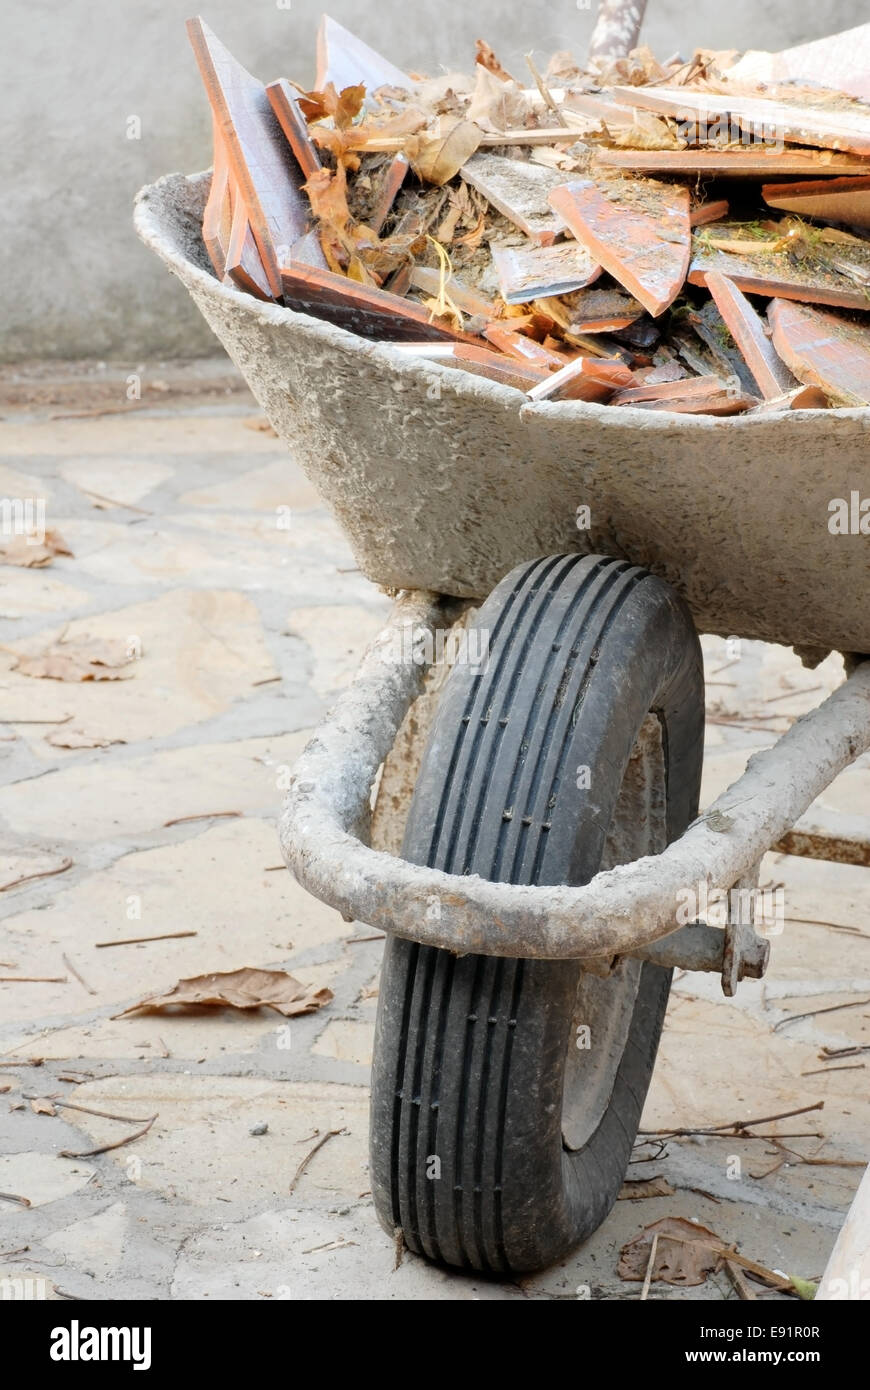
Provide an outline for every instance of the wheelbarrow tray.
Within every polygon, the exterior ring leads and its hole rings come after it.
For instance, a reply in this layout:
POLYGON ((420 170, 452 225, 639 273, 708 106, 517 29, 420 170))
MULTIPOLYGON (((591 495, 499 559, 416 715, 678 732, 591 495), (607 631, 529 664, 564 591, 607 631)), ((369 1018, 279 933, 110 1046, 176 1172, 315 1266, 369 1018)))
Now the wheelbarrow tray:
POLYGON ((835 498, 858 518, 861 499, 870 497, 867 408, 788 412, 779 415, 706 418, 574 402, 530 403, 522 392, 409 354, 224 286, 215 278, 201 239, 201 222, 211 174, 171 175, 142 190, 136 204, 138 234, 181 279, 278 433, 343 527, 362 573, 381 586, 481 599, 517 564, 540 555, 573 551, 624 557, 669 581, 687 599, 699 631, 779 642, 822 656, 828 650, 870 654, 870 536, 829 530, 835 498))

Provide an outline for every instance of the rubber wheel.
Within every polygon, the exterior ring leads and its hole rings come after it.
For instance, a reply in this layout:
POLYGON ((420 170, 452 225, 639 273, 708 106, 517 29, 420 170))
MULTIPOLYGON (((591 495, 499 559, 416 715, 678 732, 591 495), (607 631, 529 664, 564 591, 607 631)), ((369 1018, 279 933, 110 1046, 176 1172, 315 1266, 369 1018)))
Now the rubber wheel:
MULTIPOLYGON (((373 1064, 371 1155, 372 1192, 380 1221, 391 1234, 400 1227, 408 1248, 445 1265, 494 1274, 534 1270, 550 1264, 595 1230, 612 1207, 626 1172, 657 1050, 671 972, 624 957, 608 979, 581 969, 578 962, 463 956, 390 936, 385 947, 373 1064)), ((403 857, 447 871, 520 884, 585 884, 600 870, 663 849, 697 814, 704 730, 703 679, 699 643, 687 608, 666 583, 627 563, 600 557, 556 556, 522 566, 502 580, 474 621, 489 648, 482 667, 457 664, 448 677, 422 761, 405 832, 403 857)))

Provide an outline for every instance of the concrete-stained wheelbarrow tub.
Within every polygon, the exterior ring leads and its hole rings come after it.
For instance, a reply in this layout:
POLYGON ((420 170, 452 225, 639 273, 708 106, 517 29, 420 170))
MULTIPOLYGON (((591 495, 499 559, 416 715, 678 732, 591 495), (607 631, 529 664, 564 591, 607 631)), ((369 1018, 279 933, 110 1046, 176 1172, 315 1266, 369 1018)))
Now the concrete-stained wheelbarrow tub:
POLYGON ((836 775, 870 748, 870 536, 869 410, 835 409, 707 419, 574 402, 532 403, 520 391, 447 368, 224 286, 214 277, 200 235, 210 175, 165 177, 138 196, 138 233, 183 282, 277 431, 343 527, 363 574, 398 595, 392 617, 298 762, 279 830, 285 861, 306 889, 347 916, 387 931, 373 1066, 371 1180, 378 1217, 412 1249, 448 1266, 498 1273, 542 1268, 598 1227, 618 1194, 640 1120, 674 967, 719 973, 726 995, 765 972, 770 947, 755 913, 758 864, 771 847, 870 864, 870 841, 797 822, 836 775), (697 632, 791 644, 810 663, 842 651, 849 677, 819 708, 802 718, 699 818, 705 693, 697 632), (372 798, 377 783, 409 787, 400 854, 372 842, 372 798), (718 892, 728 904, 725 924, 685 915, 685 904, 718 892))

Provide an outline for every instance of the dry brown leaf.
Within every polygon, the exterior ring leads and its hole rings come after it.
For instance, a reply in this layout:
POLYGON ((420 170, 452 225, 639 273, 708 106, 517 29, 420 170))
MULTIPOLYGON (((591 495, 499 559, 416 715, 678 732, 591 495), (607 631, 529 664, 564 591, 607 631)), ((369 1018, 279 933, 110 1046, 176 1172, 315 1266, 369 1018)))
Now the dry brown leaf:
POLYGON ((657 117, 650 121, 645 113, 638 111, 634 123, 629 127, 611 127, 602 121, 610 145, 639 149, 659 150, 684 149, 687 145, 687 141, 677 135, 667 121, 657 117))
POLYGON ((45 741, 55 747, 71 749, 79 749, 102 748, 126 742, 126 740, 106 737, 97 733, 91 733, 84 730, 63 727, 46 735, 45 741))
POLYGON ((570 50, 558 50, 553 54, 548 63, 544 75, 546 80, 550 81, 555 85, 566 86, 576 81, 582 77, 585 70, 577 62, 570 50))
POLYGON ((476 63, 489 71, 505 83, 514 81, 511 75, 506 71, 489 45, 482 39, 476 39, 476 63))
POLYGON ((310 91, 299 98, 299 105, 308 122, 323 120, 327 118, 332 119, 337 130, 344 130, 350 127, 362 108, 366 93, 365 85, 349 86, 338 92, 331 81, 322 91, 310 91))
POLYGON ((372 140, 382 140, 401 141, 425 128, 429 118, 424 111, 415 106, 396 112, 392 112, 384 119, 367 118, 359 124, 342 129, 316 125, 310 128, 311 138, 322 148, 330 152, 338 163, 342 163, 352 170, 358 167, 358 158, 354 152, 364 150, 372 140))
POLYGON ((622 85, 641 86, 660 81, 668 75, 667 71, 657 60, 649 47, 642 46, 631 51, 628 57, 595 61, 594 66, 597 71, 598 84, 603 87, 622 85))
POLYGON ((511 80, 503 81, 486 68, 477 66, 475 85, 465 116, 466 120, 479 124, 483 128, 494 132, 522 128, 534 123, 534 109, 518 83, 511 80))
POLYGON ((727 1247, 723 1241, 707 1228, 680 1217, 665 1217, 646 1227, 641 1233, 622 1248, 617 1271, 622 1279, 634 1281, 644 1281, 649 1263, 653 1237, 659 1236, 651 1278, 676 1286, 694 1286, 704 1283, 708 1275, 717 1268, 727 1247), (669 1235, 680 1239, 667 1239, 669 1235))
POLYGON ((648 1179, 625 1179, 617 1200, 634 1200, 673 1195, 675 1190, 664 1176, 658 1175, 648 1179))
POLYGON ((350 231, 351 218, 347 202, 347 186, 344 166, 340 162, 334 172, 326 168, 321 168, 311 175, 304 187, 309 199, 313 213, 320 225, 320 241, 330 269, 338 273, 345 273, 348 261, 353 252, 353 237, 350 231))
POLYGON ((425 133, 410 137, 406 145, 406 152, 413 168, 420 178, 439 187, 450 180, 476 151, 483 137, 483 131, 471 121, 459 119, 451 123, 445 123, 446 127, 440 135, 425 133))
POLYGON ((287 1017, 313 1012, 331 1001, 334 994, 327 987, 317 990, 305 985, 286 972, 247 967, 234 971, 222 972, 182 979, 169 990, 150 995, 113 1017, 120 1017, 141 1011, 153 1012, 176 1006, 198 1006, 227 1007, 246 1010, 268 1007, 287 1017))
POLYGON ((49 528, 40 539, 35 533, 28 535, 16 535, 0 544, 0 564, 22 567, 44 567, 51 564, 55 555, 72 556, 72 552, 58 532, 49 528))
POLYGON ((47 1098, 34 1098, 30 1100, 31 1110, 36 1114, 46 1115, 52 1117, 56 1116, 57 1112, 54 1104, 47 1098))
POLYGON ((15 668, 20 674, 31 677, 73 682, 129 679, 134 672, 125 669, 136 660, 136 654, 124 640, 92 638, 83 636, 54 644, 38 655, 20 657, 15 668))

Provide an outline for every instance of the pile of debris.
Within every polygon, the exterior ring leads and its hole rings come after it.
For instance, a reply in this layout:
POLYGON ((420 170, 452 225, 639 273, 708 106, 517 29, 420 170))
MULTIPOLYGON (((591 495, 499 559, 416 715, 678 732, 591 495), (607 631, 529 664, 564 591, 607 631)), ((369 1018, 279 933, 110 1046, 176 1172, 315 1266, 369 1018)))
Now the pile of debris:
POLYGON ((213 111, 214 167, 202 238, 222 282, 430 359, 515 387, 537 400, 573 399, 652 410, 714 415, 870 404, 870 103, 870 25, 779 54, 706 52, 660 64, 646 48, 580 69, 568 53, 557 54, 543 75, 529 56, 529 85, 506 72, 489 46, 479 39, 473 77, 407 75, 326 16, 318 34, 316 89, 307 92, 284 78, 265 86, 241 67, 198 17, 187 26, 213 111), (836 75, 837 90, 817 84, 836 75))

